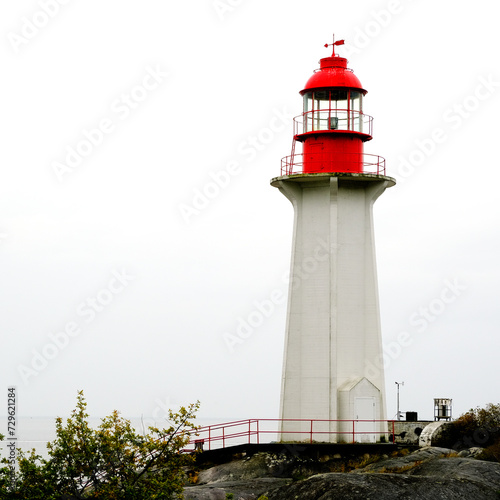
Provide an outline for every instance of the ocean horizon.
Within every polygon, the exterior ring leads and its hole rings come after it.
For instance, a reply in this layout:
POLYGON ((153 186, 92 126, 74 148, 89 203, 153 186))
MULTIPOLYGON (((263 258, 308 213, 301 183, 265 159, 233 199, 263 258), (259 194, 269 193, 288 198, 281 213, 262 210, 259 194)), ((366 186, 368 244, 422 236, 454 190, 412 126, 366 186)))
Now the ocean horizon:
MULTIPOLYGON (((34 449, 36 453, 44 458, 48 458, 47 443, 53 441, 56 437, 56 417, 17 417, 16 436, 16 448, 21 449, 24 453, 34 449)), ((145 417, 123 417, 128 419, 137 432, 142 433, 147 432, 149 427, 153 426, 158 428, 167 427, 168 423, 164 420, 145 417)), ((195 418, 194 423, 198 426, 205 426, 218 424, 235 420, 228 418, 224 419, 218 418, 195 418)), ((0 433, 7 437, 7 417, 3 415, 0 419, 0 433)), ((88 422, 92 428, 97 428, 101 423, 103 417, 89 417, 88 422)), ((6 447, 8 440, 0 441, 0 458, 7 458, 7 452, 6 447)), ((63 417, 64 423, 68 417, 63 417)))

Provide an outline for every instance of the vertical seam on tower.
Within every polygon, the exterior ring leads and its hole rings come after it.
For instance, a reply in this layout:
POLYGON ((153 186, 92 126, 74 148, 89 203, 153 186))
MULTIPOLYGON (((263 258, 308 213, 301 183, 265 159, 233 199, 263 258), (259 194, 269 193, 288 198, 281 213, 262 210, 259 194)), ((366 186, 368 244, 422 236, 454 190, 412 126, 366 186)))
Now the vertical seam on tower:
MULTIPOLYGON (((330 343, 329 348, 330 367, 329 380, 329 390, 330 404, 329 413, 330 420, 336 420, 338 417, 338 403, 337 378, 336 374, 337 366, 337 351, 336 347, 337 337, 337 311, 336 306, 337 302, 336 298, 337 292, 337 263, 338 241, 337 227, 338 227, 338 177, 330 177, 330 199, 329 242, 329 267, 330 279, 329 296, 330 304, 329 339, 330 343), (332 416, 332 402, 334 403, 335 412, 332 416), (336 387, 331 387, 333 382, 336 387), (333 357, 333 352, 335 355, 335 360, 333 357)), ((336 432, 339 429, 335 428, 336 432)))

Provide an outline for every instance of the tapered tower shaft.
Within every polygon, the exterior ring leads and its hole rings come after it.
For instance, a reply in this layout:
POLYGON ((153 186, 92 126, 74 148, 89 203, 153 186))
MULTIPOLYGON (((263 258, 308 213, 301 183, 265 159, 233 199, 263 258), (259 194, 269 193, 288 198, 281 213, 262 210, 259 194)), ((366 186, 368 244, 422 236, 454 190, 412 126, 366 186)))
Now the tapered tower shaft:
POLYGON ((363 143, 371 139, 372 118, 363 113, 362 98, 366 93, 359 81, 346 67, 346 60, 333 55, 321 60, 321 69, 312 76, 301 93, 304 98, 304 113, 295 119, 294 143, 291 156, 283 159, 281 176, 270 181, 293 203, 294 223, 290 280, 280 411, 282 420, 282 440, 308 440, 311 424, 295 419, 314 419, 315 440, 331 442, 352 441, 353 425, 357 425, 356 441, 376 441, 385 428, 386 411, 385 385, 383 369, 370 369, 382 359, 382 348, 373 223, 373 205, 386 188, 395 185, 395 180, 385 175, 385 162, 381 157, 363 154, 363 143), (296 153, 296 142, 302 144, 302 153, 296 153))

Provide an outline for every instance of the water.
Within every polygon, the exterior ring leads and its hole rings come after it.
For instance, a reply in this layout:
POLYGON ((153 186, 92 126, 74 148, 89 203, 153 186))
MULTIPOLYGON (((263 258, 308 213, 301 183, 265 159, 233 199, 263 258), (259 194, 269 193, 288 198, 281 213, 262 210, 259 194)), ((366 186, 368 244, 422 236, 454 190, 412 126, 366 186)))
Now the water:
MULTIPOLYGON (((28 452, 34 449, 36 453, 44 458, 48 458, 47 443, 56 439, 55 417, 18 417, 17 420, 16 432, 17 436, 16 447, 28 452)), ((143 434, 144 430, 147 432, 149 426, 155 426, 160 428, 168 426, 166 422, 152 419, 138 417, 129 419, 132 425, 138 433, 143 434)), ((203 426, 215 424, 226 421, 223 419, 195 419, 194 424, 203 426)), ((0 434, 7 435, 7 417, 0 417, 0 434)), ((101 423, 101 418, 88 418, 89 425, 93 428, 97 428, 101 423)), ((7 457, 6 440, 0 443, 0 457, 4 458, 7 457)), ((66 419, 63 419, 64 426, 66 419)))
MULTIPOLYGON (((43 417, 17 417, 16 434, 17 439, 16 446, 26 452, 34 448, 36 452, 47 459, 47 454, 46 443, 56 438, 55 427, 55 418, 43 417)), ((0 428, 0 433, 6 435, 7 433, 7 424, 4 416, 0 428)), ((6 443, 5 441, 0 444, 1 449, 0 456, 6 457, 6 443)))

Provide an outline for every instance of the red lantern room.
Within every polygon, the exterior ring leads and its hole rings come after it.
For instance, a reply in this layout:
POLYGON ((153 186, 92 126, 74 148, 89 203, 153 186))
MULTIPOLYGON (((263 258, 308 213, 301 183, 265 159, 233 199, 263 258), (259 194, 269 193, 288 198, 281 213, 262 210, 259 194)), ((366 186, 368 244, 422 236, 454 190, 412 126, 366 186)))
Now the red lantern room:
POLYGON ((303 114, 294 118, 294 137, 291 156, 282 159, 282 175, 310 173, 360 173, 385 174, 385 160, 379 156, 363 154, 363 143, 372 139, 372 127, 373 117, 363 114, 363 99, 367 92, 361 85, 360 81, 347 66, 347 59, 335 55, 335 46, 345 44, 343 39, 332 44, 333 52, 331 56, 320 60, 320 67, 308 80, 305 87, 300 93, 303 97, 303 114), (297 141, 303 144, 303 154, 296 154, 295 149, 297 141))

